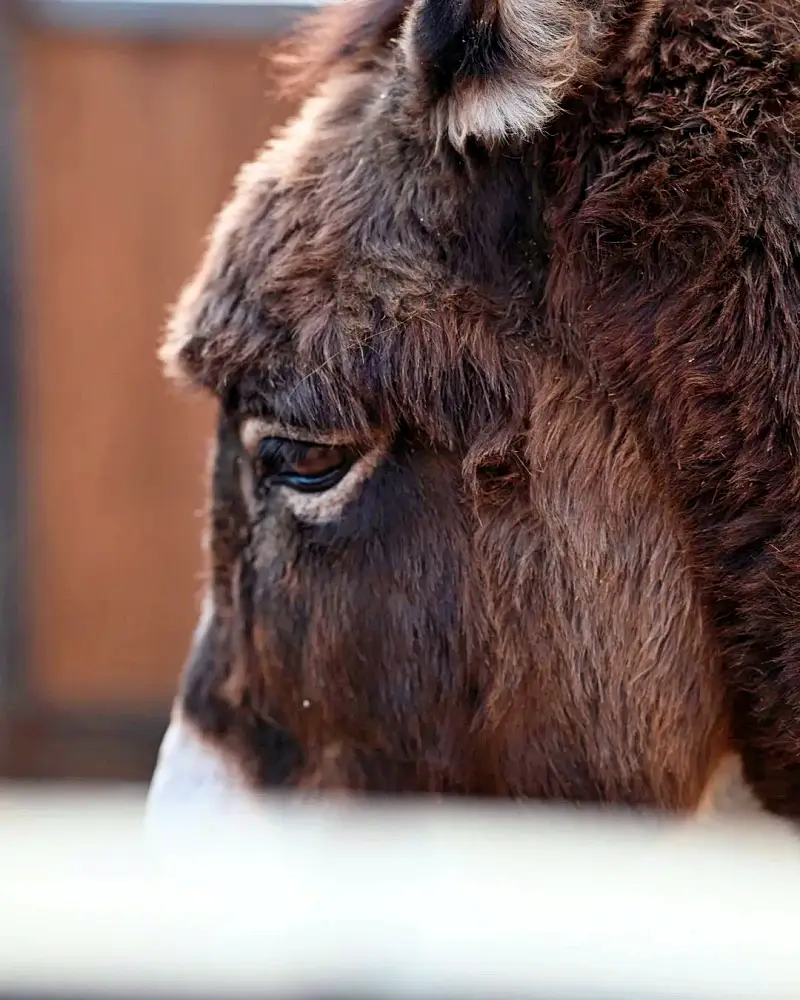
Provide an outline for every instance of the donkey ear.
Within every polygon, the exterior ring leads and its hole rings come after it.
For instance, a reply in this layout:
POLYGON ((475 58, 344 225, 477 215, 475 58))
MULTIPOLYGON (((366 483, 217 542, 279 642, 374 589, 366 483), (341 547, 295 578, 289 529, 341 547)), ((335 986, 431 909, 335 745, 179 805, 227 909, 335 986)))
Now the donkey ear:
POLYGON ((461 146, 469 136, 489 143, 530 135, 541 129, 557 112, 562 99, 577 86, 596 77, 601 67, 614 60, 633 40, 662 0, 416 0, 404 27, 403 43, 408 67, 415 73, 427 98, 445 110, 445 125, 452 141, 461 146))

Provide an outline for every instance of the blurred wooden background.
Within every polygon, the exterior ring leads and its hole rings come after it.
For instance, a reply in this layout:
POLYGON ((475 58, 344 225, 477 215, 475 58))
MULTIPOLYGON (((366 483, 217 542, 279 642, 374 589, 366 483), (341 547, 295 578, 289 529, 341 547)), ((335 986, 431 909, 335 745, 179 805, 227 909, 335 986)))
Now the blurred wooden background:
POLYGON ((179 393, 162 375, 155 354, 168 307, 198 261, 205 232, 229 191, 235 172, 291 110, 274 98, 269 41, 149 40, 78 36, 27 28, 17 45, 22 151, 22 400, 27 532, 27 611, 23 726, 18 725, 6 771, 57 776, 143 776, 166 717, 197 614, 201 570, 200 521, 212 410, 208 402, 179 393), (122 748, 118 764, 112 761, 114 746, 122 748))

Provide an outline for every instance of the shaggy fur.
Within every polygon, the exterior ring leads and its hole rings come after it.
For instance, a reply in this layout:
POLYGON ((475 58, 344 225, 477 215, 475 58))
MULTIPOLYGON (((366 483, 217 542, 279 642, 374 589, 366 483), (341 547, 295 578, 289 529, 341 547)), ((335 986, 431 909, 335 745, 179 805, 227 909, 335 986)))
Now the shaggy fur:
POLYGON ((796 323, 800 310, 800 163, 796 147, 800 85, 796 5, 785 0, 691 0, 472 4, 457 16, 435 0, 391 4, 363 4, 354 18, 346 7, 327 13, 316 37, 316 90, 296 121, 241 173, 235 195, 218 220, 202 265, 177 306, 164 352, 172 371, 212 390, 222 401, 211 520, 214 610, 190 660, 183 697, 187 713, 251 763, 253 780, 310 786, 550 797, 692 808, 731 738, 761 799, 777 813, 800 814, 800 573, 796 323), (238 435, 242 419, 255 416, 300 427, 311 441, 335 430, 362 450, 387 439, 383 459, 332 523, 304 523, 290 511, 285 489, 261 485, 238 435))

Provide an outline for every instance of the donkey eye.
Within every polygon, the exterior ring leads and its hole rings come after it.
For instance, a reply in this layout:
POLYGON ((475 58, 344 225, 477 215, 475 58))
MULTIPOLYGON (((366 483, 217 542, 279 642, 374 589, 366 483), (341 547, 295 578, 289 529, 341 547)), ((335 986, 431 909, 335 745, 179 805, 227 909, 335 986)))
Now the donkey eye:
POLYGON ((260 443, 255 457, 259 476, 270 484, 285 485, 295 490, 307 493, 322 492, 331 488, 341 480, 356 460, 356 454, 346 447, 303 442, 279 438, 264 438, 260 443))

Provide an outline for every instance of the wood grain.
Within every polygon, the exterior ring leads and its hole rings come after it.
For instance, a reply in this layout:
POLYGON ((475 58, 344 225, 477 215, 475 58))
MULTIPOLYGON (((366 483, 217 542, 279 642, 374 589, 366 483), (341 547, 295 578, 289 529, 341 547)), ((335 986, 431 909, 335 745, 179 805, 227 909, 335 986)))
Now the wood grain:
POLYGON ((169 702, 195 621, 201 572, 200 523, 211 406, 180 394, 164 380, 154 355, 168 306, 200 257, 203 233, 228 192, 235 171, 290 110, 270 97, 270 72, 266 50, 257 43, 124 42, 28 35, 23 47, 25 250, 24 407, 29 567, 29 684, 34 697, 59 706, 133 710, 169 702))

